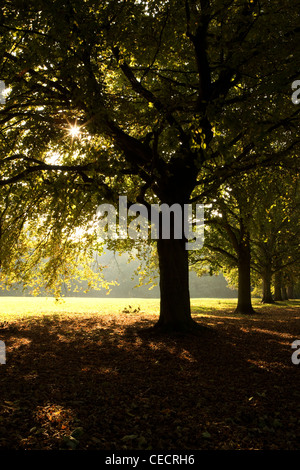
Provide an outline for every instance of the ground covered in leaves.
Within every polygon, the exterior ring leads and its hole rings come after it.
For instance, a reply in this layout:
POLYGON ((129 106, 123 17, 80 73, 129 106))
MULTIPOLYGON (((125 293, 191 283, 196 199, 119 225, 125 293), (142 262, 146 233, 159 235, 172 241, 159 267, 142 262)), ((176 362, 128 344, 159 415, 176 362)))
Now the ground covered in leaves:
POLYGON ((12 450, 57 450, 61 449, 98 450, 148 449, 163 450, 294 450, 299 449, 300 435, 300 395, 299 366, 292 363, 292 342, 300 338, 300 307, 279 308, 263 307, 252 317, 243 317, 233 314, 232 309, 212 310, 207 315, 196 308, 193 312, 196 321, 208 327, 200 336, 173 336, 159 335, 147 330, 157 319, 157 315, 128 308, 120 314, 101 313, 95 314, 58 313, 1 322, 0 339, 5 341, 7 362, 0 366, 0 448, 12 450))

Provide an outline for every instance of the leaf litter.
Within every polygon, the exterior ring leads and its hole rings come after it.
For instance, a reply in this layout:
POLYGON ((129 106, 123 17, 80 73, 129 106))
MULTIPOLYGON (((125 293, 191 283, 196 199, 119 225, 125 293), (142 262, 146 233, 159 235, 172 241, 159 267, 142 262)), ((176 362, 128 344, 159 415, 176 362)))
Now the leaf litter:
POLYGON ((291 343, 300 337, 299 323, 300 308, 274 309, 265 307, 259 313, 250 317, 235 316, 230 309, 193 316, 199 323, 210 326, 202 335, 166 335, 154 333, 150 328, 158 318, 154 315, 128 309, 115 314, 65 314, 7 321, 0 331, 0 339, 5 341, 7 362, 0 366, 1 403, 0 408, 0 448, 22 450, 98 450, 158 449, 165 450, 295 450, 299 448, 300 417, 299 367, 291 362, 291 343))

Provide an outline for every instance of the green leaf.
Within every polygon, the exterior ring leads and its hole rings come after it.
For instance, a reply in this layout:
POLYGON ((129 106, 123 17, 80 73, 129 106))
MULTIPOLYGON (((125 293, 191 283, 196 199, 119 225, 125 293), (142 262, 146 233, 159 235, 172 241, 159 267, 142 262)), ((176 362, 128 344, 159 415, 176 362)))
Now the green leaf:
POLYGON ((71 436, 65 436, 64 435, 63 440, 67 446, 68 447, 73 450, 75 450, 79 444, 79 442, 78 440, 71 436))
POLYGON ((130 435, 125 435, 121 440, 125 442, 126 442, 130 440, 136 439, 138 436, 134 434, 130 435))
POLYGON ((83 428, 81 427, 77 427, 79 428, 74 429, 71 434, 71 437, 75 438, 76 439, 77 439, 82 436, 83 432, 83 428))

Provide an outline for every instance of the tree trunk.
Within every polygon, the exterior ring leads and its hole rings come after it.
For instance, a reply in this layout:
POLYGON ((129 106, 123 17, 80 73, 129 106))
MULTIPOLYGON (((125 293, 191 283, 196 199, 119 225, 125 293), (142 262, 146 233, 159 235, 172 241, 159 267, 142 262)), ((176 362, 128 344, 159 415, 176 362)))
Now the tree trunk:
POLYGON ((189 270, 188 251, 186 248, 186 241, 184 204, 188 202, 197 176, 198 170, 192 166, 187 167, 180 158, 173 162, 172 174, 166 182, 163 182, 160 198, 162 204, 167 204, 169 209, 174 208, 174 205, 182 207, 180 211, 170 210, 169 230, 167 236, 164 232, 165 224, 163 218, 163 214, 160 210, 157 246, 159 263, 160 283, 160 314, 159 319, 155 326, 156 328, 166 332, 188 332, 202 329, 198 323, 192 319, 191 314, 189 284, 189 270))
POLYGON ((287 292, 288 299, 294 299, 294 284, 291 280, 288 285, 287 292))
POLYGON ((282 294, 281 290, 282 286, 282 275, 281 271, 276 271, 275 275, 274 286, 274 300, 277 301, 282 301, 282 294))
POLYGON ((199 325, 191 318, 189 284, 188 252, 185 247, 185 239, 158 239, 157 245, 159 261, 160 279, 160 316, 156 326, 165 331, 177 331, 184 332, 195 328, 199 325))
POLYGON ((236 308, 235 313, 247 314, 251 314, 255 313, 255 312, 252 306, 251 299, 251 260, 250 245, 248 237, 242 237, 241 236, 242 240, 239 244, 238 251, 238 303, 236 308))
POLYGON ((262 302, 265 303, 274 303, 274 302, 271 291, 271 279, 272 277, 271 270, 268 266, 262 276, 263 280, 263 293, 262 302))
POLYGON ((282 286, 282 300, 288 300, 288 296, 286 286, 282 286))

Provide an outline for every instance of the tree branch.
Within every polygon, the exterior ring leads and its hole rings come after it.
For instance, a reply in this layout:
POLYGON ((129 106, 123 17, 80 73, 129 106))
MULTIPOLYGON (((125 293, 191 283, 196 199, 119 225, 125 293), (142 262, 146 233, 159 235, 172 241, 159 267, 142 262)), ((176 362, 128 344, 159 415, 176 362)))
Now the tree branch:
POLYGON ((77 172, 82 178, 86 182, 90 182, 93 180, 87 176, 84 172, 90 169, 94 164, 92 163, 84 165, 58 165, 48 164, 39 160, 21 155, 14 155, 6 158, 2 160, 2 163, 15 160, 20 159, 27 161, 31 163, 36 163, 36 166, 30 166, 21 172, 16 175, 6 179, 0 181, 0 185, 1 187, 15 183, 24 180, 29 174, 41 171, 52 171, 73 172, 77 172))
POLYGON ((219 253, 222 254, 228 258, 236 264, 237 264, 238 260, 235 256, 228 252, 224 249, 223 248, 214 246, 209 244, 205 244, 205 248, 206 247, 211 250, 219 253))
POLYGON ((113 47, 113 53, 122 71, 127 78, 130 83, 132 88, 136 93, 144 98, 148 103, 152 103, 155 108, 162 114, 165 115, 166 119, 170 126, 174 126, 179 131, 182 141, 186 143, 189 141, 188 137, 185 133, 180 125, 169 111, 165 107, 161 101, 149 90, 144 87, 141 82, 137 80, 130 67, 125 61, 120 59, 120 55, 118 47, 113 47))

